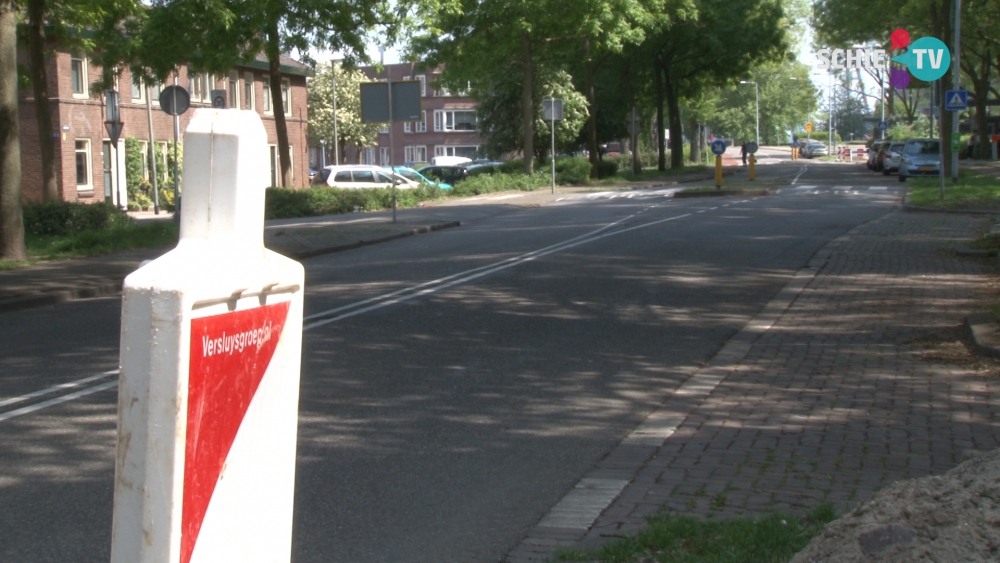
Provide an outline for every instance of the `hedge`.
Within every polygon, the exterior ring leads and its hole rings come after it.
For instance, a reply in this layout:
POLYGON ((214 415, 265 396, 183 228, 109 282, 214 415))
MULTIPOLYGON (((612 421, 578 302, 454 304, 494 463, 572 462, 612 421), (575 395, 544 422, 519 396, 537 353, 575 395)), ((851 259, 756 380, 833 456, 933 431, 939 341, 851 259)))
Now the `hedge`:
POLYGON ((106 203, 88 204, 68 202, 51 202, 41 203, 27 202, 22 207, 25 232, 36 235, 51 235, 62 236, 73 235, 86 231, 107 231, 128 225, 131 220, 125 213, 114 206, 106 203))
MULTIPOLYGON (((345 189, 327 187, 315 187, 307 189, 293 189, 272 187, 267 189, 265 201, 265 219, 277 219, 314 216, 386 209, 390 209, 392 205, 392 189, 386 188, 345 189)), ((447 193, 435 185, 423 185, 413 189, 397 189, 397 207, 413 207, 424 201, 440 199, 447 193)))

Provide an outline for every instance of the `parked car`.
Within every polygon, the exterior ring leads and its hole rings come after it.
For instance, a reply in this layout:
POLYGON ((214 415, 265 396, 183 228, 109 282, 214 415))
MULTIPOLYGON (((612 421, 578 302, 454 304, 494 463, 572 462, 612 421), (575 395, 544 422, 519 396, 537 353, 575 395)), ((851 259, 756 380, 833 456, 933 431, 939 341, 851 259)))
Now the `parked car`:
POLYGON ((500 171, 500 167, 504 165, 504 162, 496 161, 478 160, 466 167, 469 175, 476 175, 485 173, 490 174, 500 171))
POLYGON ((449 184, 453 186, 458 182, 468 177, 469 173, 468 169, 464 166, 456 165, 431 165, 416 170, 421 174, 435 181, 449 184))
POLYGON ((802 149, 802 156, 806 158, 814 158, 818 156, 826 156, 829 154, 829 150, 825 144, 815 141, 809 141, 802 149))
POLYGON ((466 165, 472 163, 472 159, 470 158, 458 156, 436 156, 431 159, 431 165, 453 166, 460 165, 466 165))
POLYGON ((893 142, 883 151, 882 164, 882 169, 883 175, 888 175, 892 172, 898 172, 903 151, 906 142, 893 142))
POLYGON ((904 182, 908 177, 919 176, 932 176, 940 174, 941 158, 941 146, 939 140, 926 138, 920 139, 910 139, 905 143, 899 169, 898 177, 900 182, 904 182))
POLYGON ((389 171, 381 167, 370 165, 332 165, 326 167, 317 174, 312 181, 312 185, 325 185, 331 187, 354 189, 367 188, 383 188, 390 187, 395 183, 397 188, 406 189, 418 187, 418 183, 410 180, 401 175, 389 171))
POLYGON ((867 150, 868 158, 865 166, 870 170, 877 171, 878 169, 876 163, 879 153, 883 148, 888 146, 893 141, 885 140, 878 140, 873 142, 869 145, 867 150))
POLYGON ((418 184, 425 183, 437 186, 442 189, 449 190, 453 188, 450 184, 433 180, 427 177, 410 167, 404 166, 398 166, 394 168, 395 172, 401 176, 418 184))

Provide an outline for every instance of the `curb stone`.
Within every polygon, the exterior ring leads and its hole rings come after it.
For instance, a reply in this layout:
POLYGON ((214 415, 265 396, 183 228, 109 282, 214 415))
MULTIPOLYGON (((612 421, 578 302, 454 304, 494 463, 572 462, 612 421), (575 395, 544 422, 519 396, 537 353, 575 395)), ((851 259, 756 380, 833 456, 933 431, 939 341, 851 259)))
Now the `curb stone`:
POLYGON ((964 325, 965 330, 973 340, 976 351, 984 355, 1000 359, 1000 325, 994 315, 988 312, 971 314, 966 317, 964 325))
MULTIPOLYGON (((64 303, 77 300, 112 296, 121 294, 124 278, 105 283, 71 289, 44 292, 22 297, 17 297, 0 300, 0 313, 12 312, 64 303)), ((420 227, 371 240, 361 240, 346 244, 293 253, 282 253, 293 259, 304 259, 358 248, 364 246, 373 245, 420 234, 428 233, 461 225, 461 221, 455 221, 420 227)))

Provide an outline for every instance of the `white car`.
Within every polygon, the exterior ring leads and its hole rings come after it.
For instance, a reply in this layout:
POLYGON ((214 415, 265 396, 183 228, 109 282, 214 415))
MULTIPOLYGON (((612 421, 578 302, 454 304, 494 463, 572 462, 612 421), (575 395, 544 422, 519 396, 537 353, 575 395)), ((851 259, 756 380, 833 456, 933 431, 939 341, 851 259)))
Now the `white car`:
POLYGON ((312 185, 325 185, 330 187, 359 189, 364 188, 390 188, 395 182, 397 189, 407 189, 419 187, 417 183, 402 176, 378 166, 370 165, 332 165, 324 168, 314 177, 312 185))
POLYGON ((436 156, 431 159, 431 165, 446 166, 453 166, 464 165, 474 162, 471 158, 456 156, 436 156))
POLYGON ((892 142, 885 151, 882 162, 882 169, 883 175, 888 175, 892 172, 898 172, 901 162, 905 142, 892 142))

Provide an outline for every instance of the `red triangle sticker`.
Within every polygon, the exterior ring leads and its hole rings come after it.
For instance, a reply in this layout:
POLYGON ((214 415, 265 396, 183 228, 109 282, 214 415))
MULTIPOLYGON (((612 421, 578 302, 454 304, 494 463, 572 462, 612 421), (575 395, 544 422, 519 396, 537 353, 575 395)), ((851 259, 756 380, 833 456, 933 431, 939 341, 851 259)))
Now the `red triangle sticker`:
POLYGON ((290 302, 283 302, 252 309, 193 319, 191 325, 188 401, 181 532, 181 563, 189 563, 211 498, 236 435, 275 351, 287 318, 290 302))

